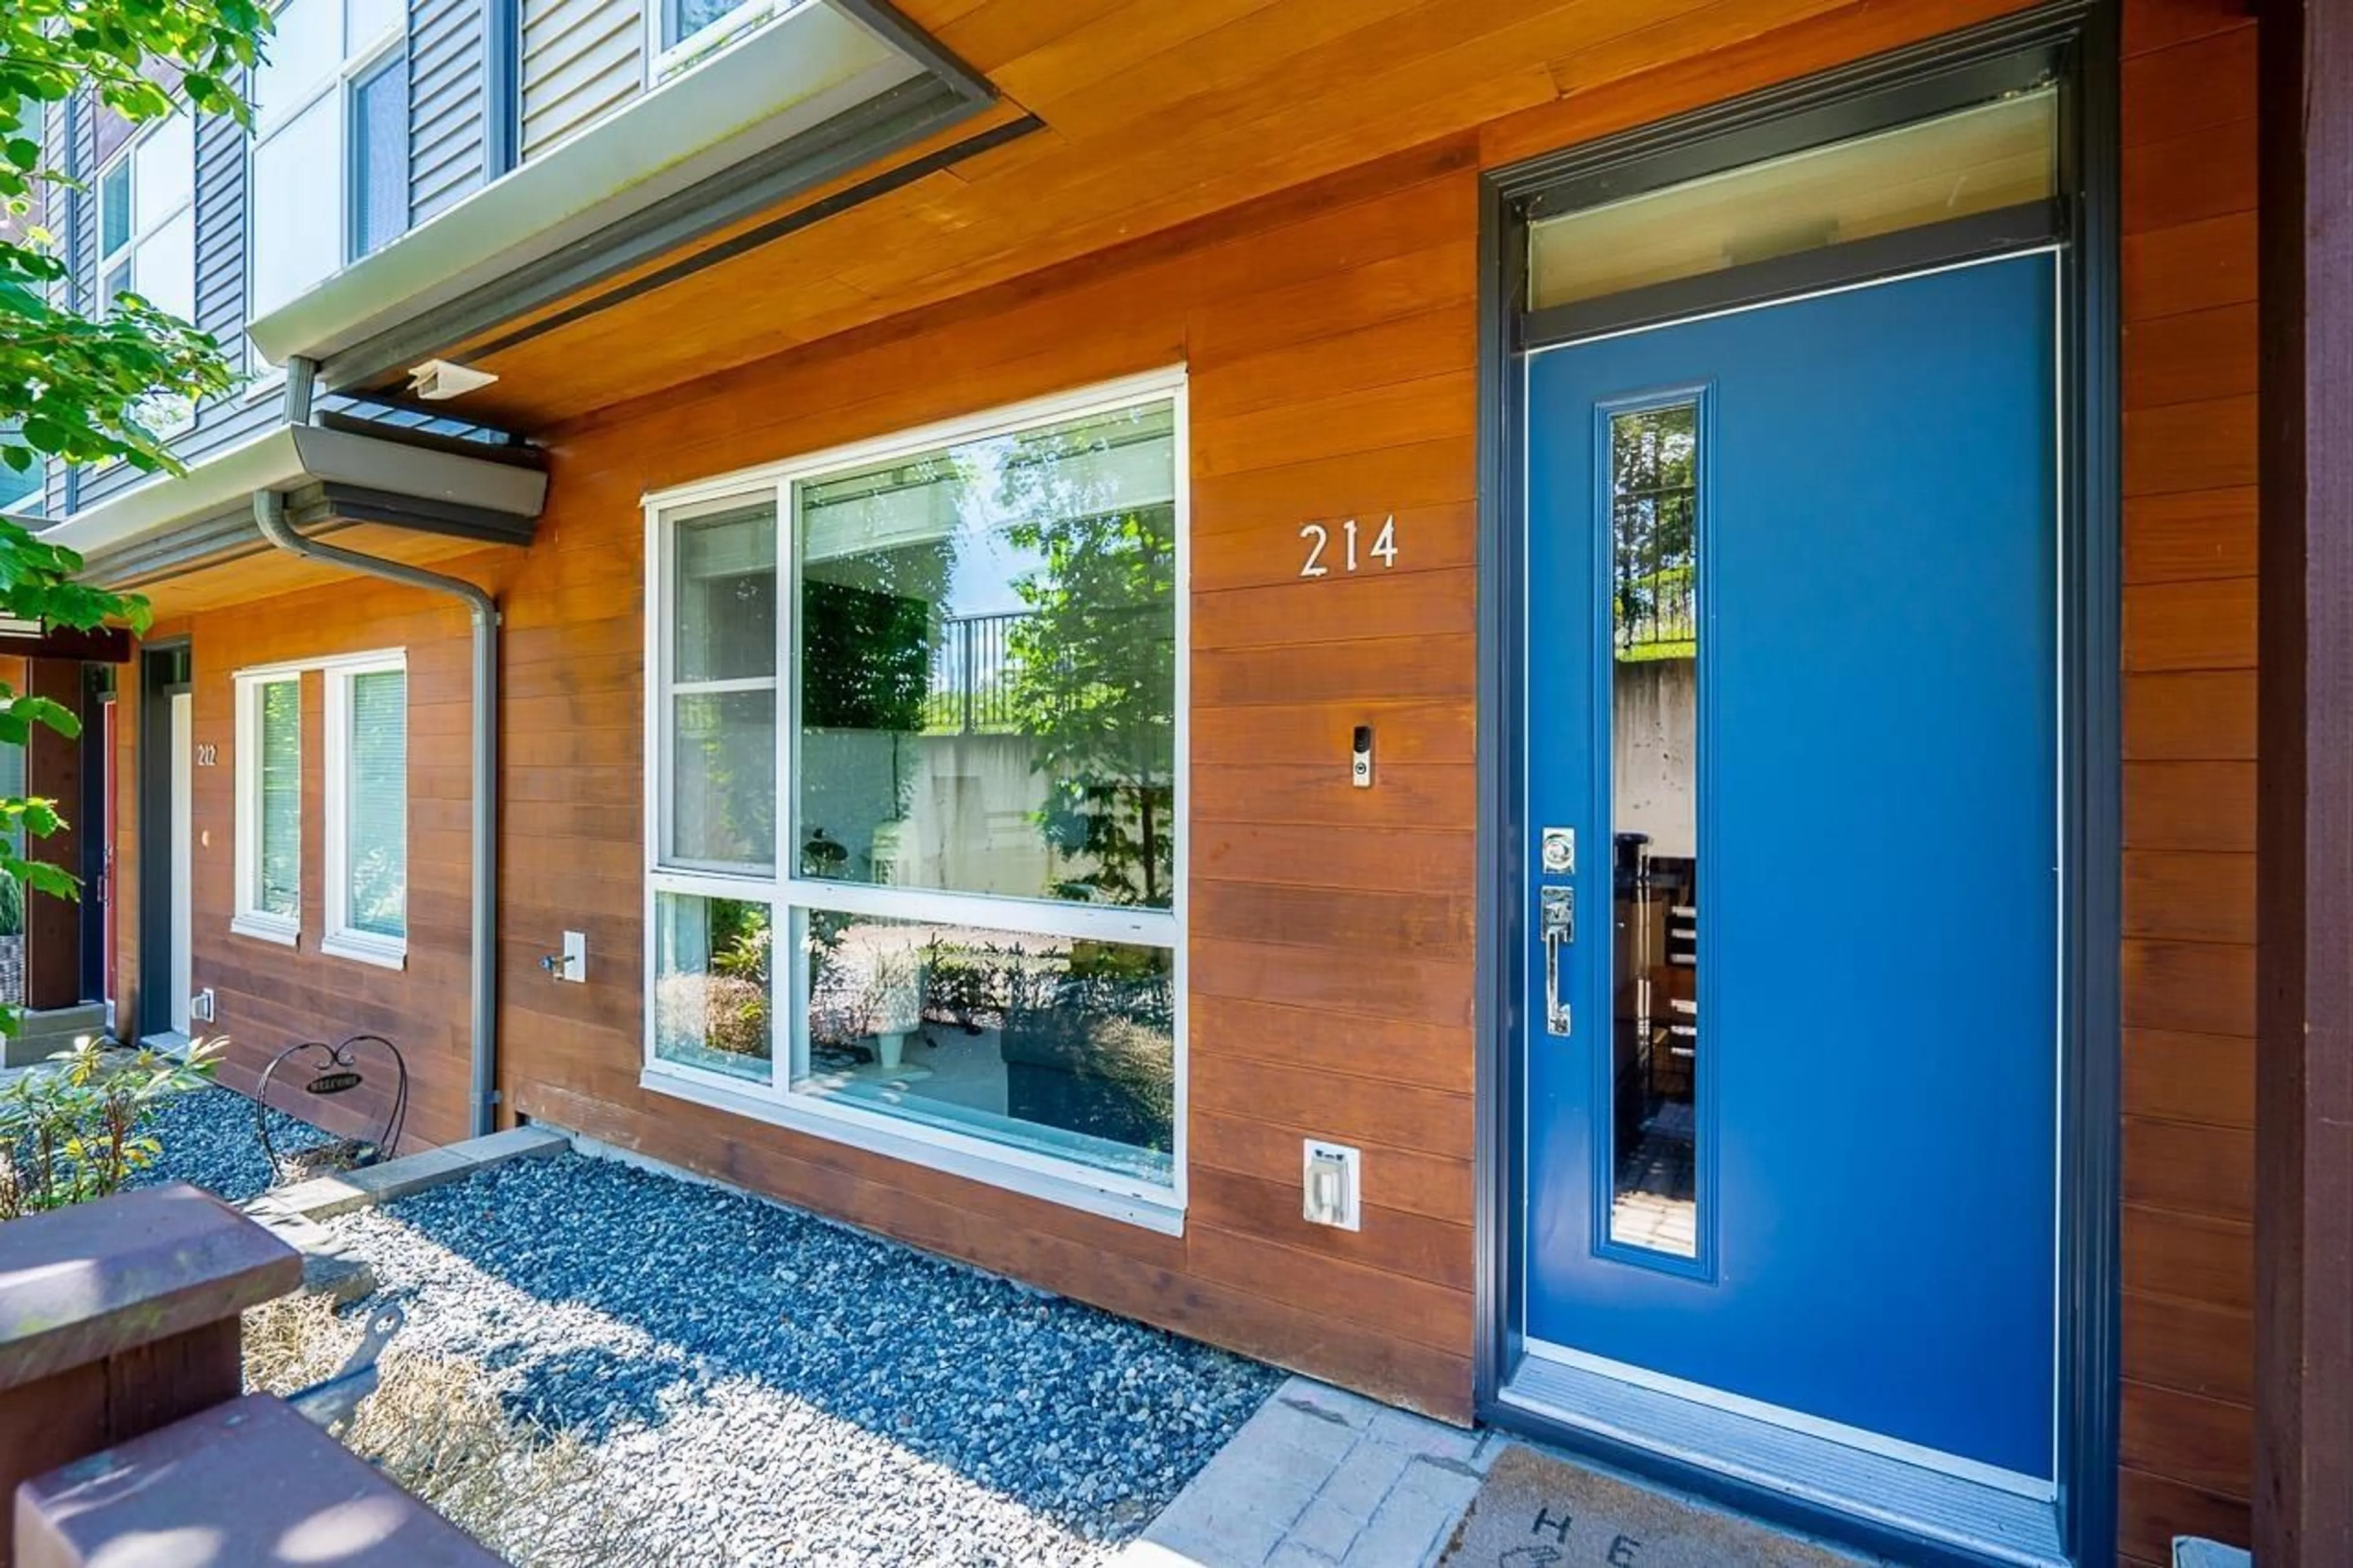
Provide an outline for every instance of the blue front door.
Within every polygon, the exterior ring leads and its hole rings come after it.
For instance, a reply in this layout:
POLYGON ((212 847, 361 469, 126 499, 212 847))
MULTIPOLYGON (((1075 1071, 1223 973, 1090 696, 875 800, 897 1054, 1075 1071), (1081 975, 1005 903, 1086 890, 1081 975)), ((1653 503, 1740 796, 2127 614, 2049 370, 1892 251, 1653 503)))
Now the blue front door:
POLYGON ((2060 780, 2053 258, 2032 254, 1538 353, 1528 363, 1527 964, 1524 1325, 1533 1354, 1556 1354, 1835 1437, 2033 1482, 2053 1478, 2060 780))

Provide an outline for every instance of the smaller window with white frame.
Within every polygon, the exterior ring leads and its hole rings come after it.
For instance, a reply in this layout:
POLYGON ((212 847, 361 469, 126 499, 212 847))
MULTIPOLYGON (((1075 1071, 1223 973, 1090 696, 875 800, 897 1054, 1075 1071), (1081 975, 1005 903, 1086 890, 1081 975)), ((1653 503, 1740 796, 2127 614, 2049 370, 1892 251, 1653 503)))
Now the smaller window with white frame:
POLYGON ((322 952, 395 968, 405 964, 407 932, 407 689, 405 654, 396 653, 340 660, 326 668, 326 927, 322 952))
POLYGON ((237 677, 235 765, 237 797, 236 905, 231 929, 244 935, 292 946, 299 940, 301 886, 301 685, 299 672, 246 673, 237 677))

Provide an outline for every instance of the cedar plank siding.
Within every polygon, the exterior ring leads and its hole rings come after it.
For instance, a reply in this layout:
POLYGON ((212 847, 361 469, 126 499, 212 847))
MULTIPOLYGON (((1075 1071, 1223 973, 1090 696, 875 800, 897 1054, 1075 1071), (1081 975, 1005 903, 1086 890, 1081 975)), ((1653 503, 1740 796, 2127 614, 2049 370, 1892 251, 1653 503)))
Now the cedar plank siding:
POLYGON ((2230 0, 2128 0, 2122 69, 2125 477, 2124 733, 2124 1372, 2119 1548, 2128 1563, 2165 1564, 2178 1532, 2247 1542, 2252 1450, 2253 1162, 2255 384, 2255 26, 2230 0))
MULTIPOLYGON (((363 581, 272 601, 260 612, 243 606, 158 623, 156 638, 192 633, 195 739, 218 747, 216 765, 193 769, 193 984, 216 990, 216 1021, 195 1031, 227 1039, 222 1081, 248 1091, 271 1056, 289 1044, 371 1031, 389 1037, 406 1056, 410 1072, 409 1145, 452 1142, 468 1134, 470 919, 468 819, 470 645, 465 611, 448 599, 363 581), (324 928, 324 676, 311 670, 301 675, 301 939, 297 950, 232 932, 237 741, 233 673, 247 667, 389 647, 406 647, 409 710, 408 931, 406 968, 399 972, 320 954, 315 949, 324 928)), ((132 907, 138 879, 139 791, 119 791, 118 884, 125 894, 117 926, 124 1026, 138 1019, 139 928, 132 907)), ((365 1059, 366 1087, 333 1100, 315 1100, 280 1085, 272 1100, 343 1133, 373 1136, 382 1123, 389 1085, 365 1059)), ((134 664, 119 686, 118 765, 126 785, 132 778, 141 695, 134 664)))
POLYGON ((752 366, 586 420, 554 440, 548 533, 514 582, 510 623, 517 640, 550 634, 577 647, 565 736, 603 806, 511 806, 508 935, 552 947, 560 928, 587 922, 593 980, 581 987, 521 977, 505 997, 505 1076, 517 1111, 739 1181, 1122 1311, 1351 1381, 1458 1418, 1468 1414, 1472 1299, 1472 572, 1475 180, 1471 147, 1460 142, 1273 203, 1198 240, 1154 244, 1123 263, 949 307, 892 332, 752 366), (640 508, 648 489, 1180 362, 1191 365, 1194 768, 1202 798, 1191 827, 1190 1209, 1184 1238, 1168 1237, 640 1091, 640 508), (1405 552, 1393 576, 1337 587, 1300 583, 1288 542, 1300 519, 1395 508, 1405 552), (1353 1236, 1306 1226, 1297 1214, 1298 1138, 1313 1132, 1365 1147, 1366 1229, 1353 1236), (1364 719, 1381 726, 1388 790, 1356 796, 1333 762, 1364 719), (1282 733, 1290 771, 1254 786, 1269 728, 1282 733), (1357 801, 1372 832, 1334 836, 1357 801))
MULTIPOLYGON (((1790 24, 1759 35, 1750 5, 1706 6, 1561 66, 1577 90, 1523 109, 1499 89, 1493 118, 1477 132, 572 422, 551 439, 553 480, 540 543, 452 568, 496 588, 507 605, 500 920, 502 1112, 572 1128, 1183 1331, 1455 1418, 1469 1415, 1474 1194, 1473 897, 1476 172, 1918 37, 1928 6, 1778 6, 1790 24), (646 490, 1181 361, 1190 369, 1192 636, 1189 1185, 1187 1233, 1172 1238, 642 1091, 642 495, 646 490), (1394 511, 1404 552, 1393 575, 1303 584, 1290 544, 1299 522, 1394 511), (1308 1133, 1365 1148, 1365 1229, 1348 1235, 1304 1226, 1296 1213, 1299 1139, 1308 1133), (1338 765, 1352 724, 1381 729, 1382 787, 1349 790, 1338 765), (586 931, 591 980, 557 984, 536 967, 566 927, 586 931)), ((2124 0, 2124 1386, 2122 1554, 2162 1563, 2175 1532, 2244 1541, 2248 1532, 2252 1331, 2254 224, 2253 28, 2234 0, 2124 0)), ((199 773, 196 983, 216 986, 240 1073, 325 1017, 378 1028, 409 1048, 418 1075, 412 1130, 420 1139, 463 1135, 466 1119, 465 637, 463 612, 428 595, 359 583, 190 618, 199 681, 198 735, 222 742, 218 768, 199 773), (405 643, 411 663, 411 964, 406 975, 227 936, 231 670, 241 664, 405 643)), ((319 677, 305 682, 306 875, 315 879, 319 677)), ((966 5, 946 38, 979 56, 993 10, 966 5)), ((1943 0, 1939 26, 2011 8, 1999 0, 1943 0)), ((1091 89, 1077 82, 1031 85, 1083 116, 1091 89)), ((135 921, 121 924, 126 984, 137 972, 135 921)), ((305 930, 315 940, 321 890, 306 884, 305 930)))

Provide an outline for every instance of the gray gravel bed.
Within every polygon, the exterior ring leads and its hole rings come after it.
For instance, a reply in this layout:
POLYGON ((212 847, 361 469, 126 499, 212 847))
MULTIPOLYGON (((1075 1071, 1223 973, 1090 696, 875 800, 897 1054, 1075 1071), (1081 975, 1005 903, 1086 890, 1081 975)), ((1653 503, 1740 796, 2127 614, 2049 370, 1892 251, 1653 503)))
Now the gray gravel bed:
MULTIPOLYGON (((135 1185, 185 1179, 234 1203, 256 1196, 269 1186, 272 1173, 257 1131, 253 1100, 233 1090, 213 1085, 165 1101, 157 1111, 150 1131, 161 1141, 163 1152, 135 1185)), ((327 1141, 331 1135, 294 1117, 274 1110, 269 1112, 271 1136, 284 1149, 305 1147, 327 1141)))
POLYGON ((657 1517, 666 1538, 693 1544, 693 1560, 732 1563, 1091 1564, 1138 1533, 1281 1382, 1271 1369, 775 1205, 611 1162, 571 1156, 519 1161, 393 1205, 332 1222, 409 1314, 402 1343, 487 1364, 517 1411, 597 1445, 616 1507, 657 1517))

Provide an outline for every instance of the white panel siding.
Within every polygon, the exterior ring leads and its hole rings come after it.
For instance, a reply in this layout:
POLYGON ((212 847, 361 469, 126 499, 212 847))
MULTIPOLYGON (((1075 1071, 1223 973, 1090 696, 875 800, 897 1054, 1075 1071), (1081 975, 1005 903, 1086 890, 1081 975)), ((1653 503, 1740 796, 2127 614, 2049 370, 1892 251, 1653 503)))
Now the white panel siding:
POLYGON ((526 160, 543 151, 570 132, 631 99, 642 89, 645 10, 641 0, 522 0, 523 28, 521 155, 526 160))
POLYGON ((485 0, 412 0, 409 22, 412 224, 422 224, 483 184, 485 175, 484 52, 485 0))

